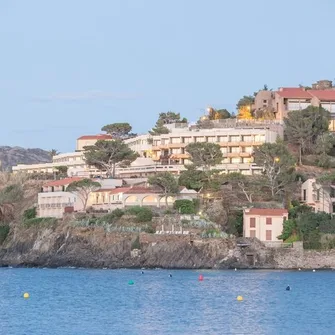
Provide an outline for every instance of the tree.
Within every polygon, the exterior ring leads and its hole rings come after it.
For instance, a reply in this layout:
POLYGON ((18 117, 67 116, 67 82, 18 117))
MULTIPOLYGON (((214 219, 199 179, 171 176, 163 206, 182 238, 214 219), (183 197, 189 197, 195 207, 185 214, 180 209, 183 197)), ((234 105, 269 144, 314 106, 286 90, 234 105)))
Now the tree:
POLYGON ((239 173, 234 172, 224 175, 223 181, 231 185, 238 197, 240 191, 249 203, 253 202, 253 195, 259 195, 265 179, 261 176, 246 176, 239 173))
POLYGON ((249 106, 251 110, 251 107, 254 103, 254 96, 243 96, 238 102, 236 108, 237 106, 237 110, 240 110, 241 108, 242 107, 249 106))
POLYGON ((115 177, 115 167, 122 165, 128 165, 138 157, 137 153, 131 150, 123 141, 119 140, 107 141, 103 140, 99 140, 92 146, 84 147, 85 150, 84 155, 87 164, 92 165, 96 167, 101 170, 105 170, 108 177, 110 176, 115 177))
POLYGON ((332 150, 335 143, 334 139, 334 135, 329 132, 327 132, 320 135, 316 138, 315 149, 315 153, 319 155, 319 160, 318 165, 321 167, 328 168, 330 165, 330 159, 328 155, 331 150, 332 150))
POLYGON ((156 186, 161 189, 163 196, 164 194, 165 200, 165 204, 167 208, 168 206, 168 196, 171 196, 179 193, 179 188, 178 183, 176 179, 171 173, 167 172, 162 172, 148 178, 148 181, 150 185, 156 186))
POLYGON ((186 187, 188 189, 192 189, 198 191, 202 188, 204 187, 204 183, 206 179, 205 172, 201 170, 199 170, 193 165, 187 165, 185 170, 180 173, 179 180, 178 179, 179 185, 186 187))
POLYGON ((269 189, 273 198, 284 193, 287 187, 294 182, 295 178, 295 160, 289 152, 286 146, 281 142, 275 143, 265 143, 261 146, 256 148, 254 155, 255 163, 260 166, 263 166, 263 175, 266 176, 264 185, 269 189))
POLYGON ((66 166, 57 166, 56 168, 55 166, 56 173, 62 176, 67 176, 68 167, 66 166))
POLYGON ((83 209, 86 210, 86 209, 88 198, 91 192, 93 192, 97 190, 101 187, 101 184, 90 179, 83 179, 81 180, 72 182, 72 183, 67 186, 66 191, 74 194, 78 196, 81 201, 83 205, 83 209))
POLYGON ((186 146, 186 151, 191 155, 190 159, 196 167, 201 167, 206 170, 209 170, 213 166, 221 164, 223 157, 221 150, 219 145, 215 143, 199 142, 195 143, 191 143, 186 146))
POLYGON ((58 152, 56 149, 52 149, 48 152, 51 157, 52 158, 57 155, 59 154, 59 150, 58 152))
POLYGON ((223 109, 217 110, 211 107, 209 107, 208 110, 208 119, 210 120, 227 119, 231 117, 231 115, 228 111, 227 109, 223 109))
POLYGON ((110 135, 115 139, 124 139, 129 137, 129 135, 133 136, 133 134, 129 134, 132 129, 132 126, 128 123, 112 123, 114 124, 109 124, 104 126, 101 130, 106 132, 106 133, 110 135))
POLYGON ((287 117, 284 118, 285 126, 285 134, 289 143, 299 146, 299 164, 302 165, 302 155, 315 150, 315 145, 318 137, 328 132, 330 116, 329 112, 324 109, 320 107, 310 106, 306 108, 307 109, 289 112, 287 117))
POLYGON ((249 106, 241 106, 238 111, 238 113, 237 118, 240 119, 253 119, 253 117, 251 111, 251 107, 249 106))
POLYGON ((158 119, 154 128, 153 127, 151 131, 148 132, 152 135, 156 135, 167 134, 170 132, 166 126, 167 124, 178 123, 187 123, 187 119, 185 118, 181 119, 180 113, 175 113, 170 111, 166 113, 160 113, 158 119))

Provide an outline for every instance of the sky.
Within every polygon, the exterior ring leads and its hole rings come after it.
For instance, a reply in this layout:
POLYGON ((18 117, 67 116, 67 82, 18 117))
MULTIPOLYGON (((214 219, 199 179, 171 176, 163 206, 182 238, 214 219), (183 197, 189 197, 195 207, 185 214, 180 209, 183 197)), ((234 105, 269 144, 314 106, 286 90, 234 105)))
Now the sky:
POLYGON ((101 126, 116 122, 129 122, 136 133, 146 133, 154 124, 160 112, 174 111, 194 122, 204 114, 208 106, 235 111, 237 101, 244 95, 252 94, 265 84, 274 89, 283 86, 309 85, 320 79, 335 79, 334 61, 335 45, 333 41, 335 1, 331 0, 230 0, 47 0, 0 0, 0 145, 22 146, 28 148, 56 149, 62 152, 74 151, 76 138, 82 135, 101 133, 101 126))

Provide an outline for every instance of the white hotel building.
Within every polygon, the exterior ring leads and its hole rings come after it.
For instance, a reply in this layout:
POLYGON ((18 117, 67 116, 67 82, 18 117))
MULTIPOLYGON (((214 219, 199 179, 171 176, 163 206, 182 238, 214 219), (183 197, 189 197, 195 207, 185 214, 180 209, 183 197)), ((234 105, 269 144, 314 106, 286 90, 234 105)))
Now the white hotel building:
MULTIPOLYGON (((217 121, 214 129, 197 129, 197 127, 186 124, 172 124, 168 126, 170 133, 154 136, 147 134, 124 140, 132 150, 138 153, 140 157, 127 168, 117 168, 116 177, 123 178, 146 177, 155 173, 166 171, 178 174, 185 169, 184 165, 190 164, 189 156, 185 148, 189 143, 206 142, 216 143, 220 145, 223 156, 223 162, 217 167, 227 173, 232 172, 239 172, 246 175, 257 174, 261 172, 262 168, 253 162, 253 153, 255 148, 265 143, 274 143, 278 136, 282 137, 283 129, 281 124, 274 122, 259 122, 252 120, 239 121, 235 119, 217 121)), ((53 173, 58 166, 68 166, 68 176, 88 177, 96 174, 102 174, 98 170, 87 165, 84 160, 83 147, 89 145, 93 145, 98 139, 111 139, 110 135, 97 135, 93 136, 82 136, 77 141, 76 152, 55 155, 52 163, 13 166, 13 172, 41 173, 53 173)))

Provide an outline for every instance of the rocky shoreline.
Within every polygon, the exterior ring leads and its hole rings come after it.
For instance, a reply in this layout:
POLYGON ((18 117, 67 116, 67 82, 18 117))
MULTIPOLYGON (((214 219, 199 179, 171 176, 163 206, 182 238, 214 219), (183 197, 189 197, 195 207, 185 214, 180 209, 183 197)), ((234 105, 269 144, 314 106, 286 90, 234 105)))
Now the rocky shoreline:
POLYGON ((188 236, 158 236, 154 234, 116 233, 108 233, 101 227, 80 228, 65 224, 49 227, 14 228, 0 248, 0 262, 1 266, 24 267, 44 267, 55 268, 64 267, 87 268, 101 268, 116 269, 120 268, 205 269, 276 269, 280 270, 307 269, 330 269, 335 268, 335 251, 313 251, 299 250, 292 248, 268 248, 256 240, 248 240, 247 246, 242 247, 239 239, 230 238, 204 239, 188 236))

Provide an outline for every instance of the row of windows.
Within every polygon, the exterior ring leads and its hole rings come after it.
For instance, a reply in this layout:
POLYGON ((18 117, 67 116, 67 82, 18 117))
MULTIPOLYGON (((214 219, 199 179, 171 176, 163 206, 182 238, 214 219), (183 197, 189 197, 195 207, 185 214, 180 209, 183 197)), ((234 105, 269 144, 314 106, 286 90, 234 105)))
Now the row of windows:
MULTIPOLYGON (((250 228, 256 228, 256 218, 250 218, 250 228)), ((272 225, 272 219, 271 217, 267 217, 266 220, 266 225, 272 225)))
POLYGON ((265 140, 265 135, 232 135, 228 136, 209 136, 187 137, 181 137, 183 138, 178 137, 174 138, 158 140, 154 140, 153 145, 155 146, 173 144, 183 143, 204 142, 208 142, 212 143, 217 142, 264 142, 265 140))

